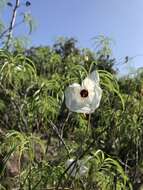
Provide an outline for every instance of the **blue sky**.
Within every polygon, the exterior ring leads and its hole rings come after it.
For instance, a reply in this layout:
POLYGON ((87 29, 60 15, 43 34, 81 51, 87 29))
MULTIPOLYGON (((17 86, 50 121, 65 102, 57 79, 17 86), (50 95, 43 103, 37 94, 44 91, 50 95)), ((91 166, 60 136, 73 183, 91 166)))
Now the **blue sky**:
MULTIPOLYGON (((123 60, 125 56, 135 57, 134 58, 129 66, 120 66, 120 70, 124 70, 131 66, 138 67, 143 66, 143 0, 45 0, 37 1, 31 0, 31 5, 30 10, 37 23, 38 26, 31 36, 32 45, 46 45, 53 44, 56 39, 61 36, 70 37, 75 37, 79 42, 78 47, 85 47, 94 48, 92 38, 101 34, 106 36, 112 38, 115 43, 113 45, 113 55, 119 62, 123 60)), ((23 27, 19 27, 18 31, 21 35, 24 30, 23 27)), ((5 19, 7 19, 9 15, 5 15, 5 19)))

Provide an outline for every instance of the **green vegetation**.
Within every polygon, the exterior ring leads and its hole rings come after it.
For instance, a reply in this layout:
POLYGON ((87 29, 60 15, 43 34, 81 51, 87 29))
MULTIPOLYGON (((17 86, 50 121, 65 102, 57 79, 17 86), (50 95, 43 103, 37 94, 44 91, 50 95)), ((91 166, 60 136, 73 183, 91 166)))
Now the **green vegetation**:
MULTIPOLYGON (((64 189, 87 190, 141 190, 143 187, 143 153, 142 149, 143 141, 143 71, 140 69, 135 77, 125 77, 118 79, 116 76, 117 72, 114 68, 116 60, 112 58, 108 39, 103 36, 94 39, 97 46, 96 52, 86 49, 79 49, 76 45, 76 40, 72 38, 64 38, 59 40, 51 47, 33 47, 29 49, 23 48, 19 42, 18 46, 13 46, 13 41, 5 36, 6 40, 5 46, 0 49, 0 153, 0 190, 7 190, 18 189, 23 190, 64 189), (64 93, 67 86, 75 82, 80 83, 92 70, 97 70, 100 76, 100 85, 103 91, 103 95, 99 108, 91 115, 70 112, 65 105, 64 93), (72 159, 71 163, 67 165, 67 161, 72 159)), ((27 1, 27 6, 31 5, 27 1)))
POLYGON ((81 50, 77 48, 74 39, 67 39, 63 42, 58 42, 52 47, 39 47, 26 50, 22 54, 15 51, 11 53, 1 49, 0 54, 1 67, 0 70, 0 105, 1 161, 0 173, 1 175, 1 189, 9 189, 16 187, 23 189, 71 189, 110 189, 137 189, 143 183, 142 180, 143 155, 142 151, 143 135, 142 129, 143 123, 143 98, 142 90, 143 86, 142 79, 142 72, 139 72, 137 76, 133 78, 124 78, 117 80, 113 66, 113 59, 106 55, 102 57, 88 49, 81 50), (64 92, 66 87, 74 82, 79 82, 86 76, 88 72, 95 69, 99 71, 100 77, 100 83, 103 90, 103 95, 100 106, 91 116, 90 120, 84 114, 72 113, 66 108, 64 100, 64 92), (69 168, 65 164, 70 157, 74 159, 73 166, 79 161, 89 169, 83 176, 78 173, 78 168, 75 176, 71 175, 69 168), (90 122, 90 126, 88 130, 86 129, 90 122))

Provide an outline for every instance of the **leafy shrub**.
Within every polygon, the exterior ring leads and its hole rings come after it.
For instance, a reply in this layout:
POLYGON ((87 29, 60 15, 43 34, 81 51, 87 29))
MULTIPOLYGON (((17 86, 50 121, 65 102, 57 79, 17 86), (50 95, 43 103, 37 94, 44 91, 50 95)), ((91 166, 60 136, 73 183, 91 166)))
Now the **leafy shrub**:
POLYGON ((142 81, 141 74, 134 78, 126 80, 123 79, 117 80, 110 57, 107 59, 102 59, 89 50, 81 50, 74 46, 75 41, 71 40, 56 44, 53 48, 45 47, 32 48, 25 51, 25 54, 10 53, 2 50, 0 52, 0 91, 1 98, 0 103, 0 125, 1 141, 0 155, 1 165, 0 169, 1 177, 1 189, 8 189, 16 187, 20 189, 62 189, 66 188, 79 189, 96 189, 107 190, 116 189, 120 190, 125 189, 137 189, 143 182, 142 176, 143 156, 142 151, 143 135, 142 131, 143 121, 143 116, 142 81), (66 87, 74 82, 80 83, 85 76, 94 69, 98 70, 100 77, 100 83, 103 90, 103 95, 100 107, 87 119, 87 115, 70 112, 65 106, 64 99, 64 92, 66 87), (65 164, 69 158, 74 158, 73 165, 80 161, 85 164, 88 169, 86 176, 71 176, 68 171, 72 165, 68 169, 65 164), (89 59, 84 58, 89 55, 89 59))

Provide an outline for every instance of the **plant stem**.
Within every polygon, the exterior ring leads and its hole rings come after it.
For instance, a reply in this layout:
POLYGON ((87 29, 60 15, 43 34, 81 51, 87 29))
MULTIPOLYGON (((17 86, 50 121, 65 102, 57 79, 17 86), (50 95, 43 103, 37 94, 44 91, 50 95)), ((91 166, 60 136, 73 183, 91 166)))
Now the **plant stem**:
POLYGON ((65 175, 73 165, 77 163, 77 161, 83 158, 85 154, 86 155, 87 154, 95 143, 96 140, 94 139, 87 147, 81 154, 81 155, 78 156, 65 170, 62 174, 60 178, 59 183, 57 185, 56 190, 59 190, 60 185, 62 184, 62 180, 65 175))
POLYGON ((68 154, 68 157, 70 155, 70 151, 66 145, 66 144, 59 132, 58 129, 55 124, 51 121, 49 122, 53 129, 56 133, 58 137, 64 146, 68 154))
POLYGON ((9 45, 10 41, 11 38, 13 33, 13 29, 15 24, 17 13, 17 9, 19 8, 20 0, 16 0, 12 15, 12 17, 10 22, 10 26, 9 27, 7 40, 6 44, 6 48, 9 49, 9 45))

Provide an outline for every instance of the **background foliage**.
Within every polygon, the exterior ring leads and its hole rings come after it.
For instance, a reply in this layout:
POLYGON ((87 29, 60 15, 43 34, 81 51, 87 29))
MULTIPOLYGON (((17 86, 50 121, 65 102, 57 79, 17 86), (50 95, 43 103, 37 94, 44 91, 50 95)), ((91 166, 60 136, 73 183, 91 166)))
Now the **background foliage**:
POLYGON ((113 59, 106 55, 102 57, 88 49, 80 49, 76 47, 76 41, 72 38, 57 42, 51 47, 34 47, 27 50, 22 54, 16 51, 10 52, 1 49, 0 54, 1 65, 0 72, 0 92, 1 98, 0 102, 1 146, 1 184, 3 188, 9 189, 13 186, 22 189, 62 188, 87 189, 125 189, 139 189, 142 183, 142 164, 143 156, 142 151, 143 135, 142 131, 143 121, 143 111, 142 106, 143 102, 142 95, 142 74, 141 70, 135 78, 122 78, 117 80, 113 66, 113 59), (91 115, 89 132, 85 132, 89 121, 85 115, 69 112, 65 106, 64 101, 64 91, 67 86, 75 81, 80 82, 92 69, 98 69, 101 80, 101 86, 103 90, 103 95, 100 107, 91 115), (88 168, 88 172, 84 176, 76 175, 74 177, 69 173, 65 163, 70 158, 75 158, 73 166, 78 160, 88 168))
MULTIPOLYGON (((143 139, 143 69, 138 70, 134 77, 126 76, 122 78, 117 78, 117 71, 115 68, 116 61, 112 56, 112 51, 110 47, 110 39, 100 36, 95 38, 96 52, 94 52, 89 49, 81 49, 77 47, 77 41, 72 38, 61 38, 51 47, 33 47, 26 49, 19 42, 18 46, 13 46, 13 41, 8 41, 7 47, 4 45, 0 50, 0 156, 0 189, 6 190, 17 189, 24 190, 55 189, 112 190, 141 190, 143 185, 143 153, 142 149, 143 139), (100 106, 91 116, 71 112, 66 108, 64 98, 64 92, 66 87, 74 82, 80 83, 91 71, 97 69, 100 76, 100 84, 103 91, 103 95, 100 106), (71 164, 67 165, 68 158, 73 160, 71 164)), ((7 36, 0 38, 4 39, 8 40, 7 36)), ((2 28, 0 32, 5 32, 2 28)), ((27 6, 30 6, 27 1, 27 6)))

